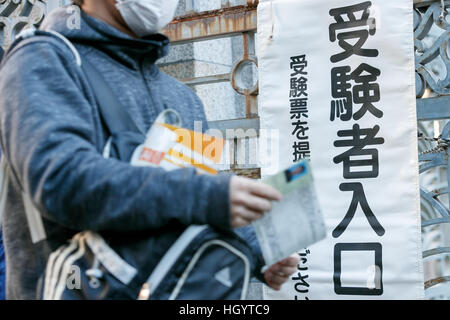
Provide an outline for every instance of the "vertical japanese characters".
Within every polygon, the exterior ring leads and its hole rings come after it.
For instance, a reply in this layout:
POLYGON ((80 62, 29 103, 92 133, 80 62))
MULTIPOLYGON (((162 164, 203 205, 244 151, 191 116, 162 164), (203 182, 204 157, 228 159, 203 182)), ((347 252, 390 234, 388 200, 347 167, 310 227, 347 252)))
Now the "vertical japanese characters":
POLYGON ((384 115, 383 108, 380 104, 381 94, 378 79, 381 74, 381 70, 377 68, 377 59, 381 53, 376 49, 368 47, 367 42, 370 37, 376 37, 377 27, 375 18, 371 16, 372 1, 366 1, 359 4, 331 9, 329 13, 333 20, 329 27, 329 40, 340 47, 338 53, 330 57, 333 67, 330 72, 331 76, 331 85, 330 122, 334 123, 339 121, 349 126, 347 130, 338 130, 336 134, 337 138, 334 142, 336 154, 333 160, 333 165, 342 165, 343 169, 342 173, 343 181, 338 187, 342 193, 352 192, 352 198, 347 211, 343 215, 342 221, 333 229, 332 236, 337 240, 334 249, 334 290, 337 295, 383 295, 383 268, 382 243, 364 240, 366 234, 361 234, 361 241, 357 243, 346 243, 340 242, 340 238, 344 235, 347 229, 352 227, 351 223, 359 206, 360 207, 373 231, 380 238, 385 235, 385 229, 377 218, 376 213, 370 206, 370 200, 365 194, 364 184, 367 179, 377 179, 382 169, 379 165, 379 151, 377 147, 385 143, 385 139, 380 136, 380 120, 384 115), (348 255, 357 251, 372 252, 374 256, 374 262, 373 269, 366 271, 373 280, 365 286, 345 286, 341 281, 343 252, 348 255), (361 127, 360 119, 367 123, 374 123, 368 127, 361 127), (352 65, 360 65, 352 70, 352 65))
POLYGON ((308 271, 308 267, 307 263, 308 259, 308 255, 311 253, 309 249, 305 249, 299 252, 300 257, 300 261, 297 267, 297 271, 292 277, 292 281, 294 281, 295 296, 294 297, 295 300, 309 300, 308 294, 310 289, 310 285, 308 281, 309 276, 308 271))
MULTIPOLYGON (((307 70, 308 62, 305 55, 300 55, 296 56, 290 57, 290 67, 291 71, 290 80, 290 91, 289 95, 290 107, 290 118, 293 128, 292 135, 295 139, 293 146, 293 162, 297 162, 303 159, 308 159, 310 156, 310 146, 308 134, 309 127, 308 126, 308 77, 307 79, 308 74, 307 70)), ((299 264, 297 274, 293 276, 292 280, 296 281, 295 288, 296 292, 308 299, 306 295, 309 291, 309 285, 307 281, 308 276, 304 273, 309 269, 306 265, 306 256, 303 260, 303 265, 299 264)), ((295 299, 297 300, 301 298, 296 295, 295 299)))
MULTIPOLYGON (((293 129, 292 135, 295 139, 293 146, 293 162, 297 162, 301 160, 310 158, 310 144, 308 134, 309 129, 308 124, 308 70, 307 72, 308 62, 305 55, 299 55, 290 57, 290 67, 291 71, 290 78, 290 91, 289 95, 290 107, 290 118, 293 129)), ((304 252, 300 252, 301 260, 297 272, 291 279, 295 281, 294 288, 297 293, 295 297, 296 300, 304 299, 308 300, 309 284, 307 280, 309 276, 307 273, 308 269, 306 256, 311 252, 306 248, 304 252)))
POLYGON ((306 59, 306 55, 298 55, 290 58, 290 67, 292 72, 290 76, 290 108, 291 120, 293 128, 292 134, 295 138, 295 141, 293 145, 293 154, 294 158, 293 161, 296 162, 310 157, 310 146, 308 134, 309 127, 308 126, 308 80, 307 76, 308 74, 307 70, 308 62, 306 59))

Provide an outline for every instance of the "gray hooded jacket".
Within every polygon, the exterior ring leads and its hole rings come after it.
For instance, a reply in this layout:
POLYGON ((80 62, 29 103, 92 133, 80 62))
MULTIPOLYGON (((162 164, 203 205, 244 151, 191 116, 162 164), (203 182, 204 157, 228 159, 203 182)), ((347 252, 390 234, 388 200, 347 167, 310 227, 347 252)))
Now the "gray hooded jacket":
MULTIPOLYGON (((162 256, 183 230, 190 224, 207 224, 230 231, 229 204, 229 175, 210 176, 197 174, 192 168, 168 172, 158 168, 136 167, 114 159, 103 159, 102 151, 108 137, 102 125, 94 96, 85 76, 76 65, 72 52, 62 42, 49 38, 38 41, 20 43, 8 55, 0 68, 0 124, 2 148, 17 179, 9 190, 3 226, 7 265, 7 298, 12 299, 34 299, 38 275, 35 256, 24 213, 19 183, 29 195, 43 217, 46 230, 52 250, 64 244, 76 233, 83 230, 100 231, 128 262, 142 271, 135 283, 143 283, 162 256), (121 250, 123 243, 128 247, 126 251, 121 250)), ((194 121, 202 121, 204 130, 207 126, 202 104, 192 90, 160 71, 154 63, 168 51, 168 39, 162 35, 155 35, 142 39, 131 38, 105 23, 82 13, 81 29, 69 30, 66 23, 70 17, 64 7, 47 16, 40 29, 57 31, 72 41, 83 57, 97 67, 141 130, 146 132, 160 112, 167 108, 173 108, 182 115, 184 128, 193 129, 194 121)))

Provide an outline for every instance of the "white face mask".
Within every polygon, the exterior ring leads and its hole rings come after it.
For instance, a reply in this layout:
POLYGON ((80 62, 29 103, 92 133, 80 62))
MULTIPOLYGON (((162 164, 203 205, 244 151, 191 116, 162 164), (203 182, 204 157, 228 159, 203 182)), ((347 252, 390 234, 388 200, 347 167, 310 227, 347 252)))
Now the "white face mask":
POLYGON ((157 33, 160 31, 173 19, 179 0, 116 0, 116 6, 125 21, 129 27, 137 36, 141 37, 157 33))

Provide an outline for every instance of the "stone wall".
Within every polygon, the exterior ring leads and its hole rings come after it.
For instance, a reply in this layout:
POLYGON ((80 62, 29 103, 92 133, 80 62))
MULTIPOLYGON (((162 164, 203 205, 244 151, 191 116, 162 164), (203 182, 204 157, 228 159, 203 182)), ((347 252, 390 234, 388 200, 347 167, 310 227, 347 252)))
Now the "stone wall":
MULTIPOLYGON (((242 37, 232 37, 172 46, 171 51, 168 57, 159 62, 161 69, 173 76, 179 79, 185 79, 204 76, 229 73, 230 72, 234 62, 242 56, 242 37)), ((193 88, 203 101, 208 119, 211 121, 241 118, 245 117, 245 108, 244 97, 236 93, 229 83, 218 83, 214 84, 196 86, 193 88)), ((177 15, 182 15, 192 10, 199 12, 217 9, 221 7, 223 1, 217 0, 181 0, 177 11, 177 15)), ((244 1, 231 1, 231 5, 243 4, 244 1)))

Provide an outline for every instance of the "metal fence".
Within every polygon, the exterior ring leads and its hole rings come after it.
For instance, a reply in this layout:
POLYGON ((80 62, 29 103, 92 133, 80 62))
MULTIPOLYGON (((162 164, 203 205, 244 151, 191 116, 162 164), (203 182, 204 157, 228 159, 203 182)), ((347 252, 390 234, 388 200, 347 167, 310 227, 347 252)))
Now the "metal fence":
MULTIPOLYGON (((434 1, 414 0, 414 27, 416 70, 417 119, 419 126, 419 151, 422 207, 423 253, 426 276, 425 286, 427 297, 431 299, 450 298, 450 199, 449 195, 450 175, 449 147, 450 143, 450 48, 450 20, 446 10, 450 8, 450 1, 438 0, 434 1)), ((238 6, 231 6, 229 1, 222 0, 222 7, 215 10, 200 12, 196 8, 196 0, 186 0, 186 14, 177 17, 164 31, 170 38, 173 45, 177 45, 234 36, 242 37, 243 54, 233 65, 228 73, 214 74, 198 77, 179 79, 192 87, 223 82, 228 82, 237 93, 245 97, 245 118, 209 122, 211 127, 221 130, 225 134, 227 129, 254 129, 255 136, 239 137, 231 137, 230 157, 231 161, 230 169, 235 173, 255 178, 260 177, 260 169, 256 167, 251 168, 240 166, 237 162, 239 146, 243 140, 256 137, 259 130, 258 108, 257 101, 258 89, 257 80, 250 86, 244 86, 245 65, 257 66, 255 47, 255 35, 257 28, 257 0, 247 0, 238 6)), ((19 31, 31 25, 38 25, 43 18, 47 9, 56 7, 67 1, 61 0, 0 0, 0 45, 6 48, 19 31)))
POLYGON ((450 163, 449 156, 450 134, 450 89, 450 67, 449 52, 450 26, 447 11, 450 6, 450 1, 417 1, 415 1, 414 23, 414 31, 416 62, 416 87, 418 118, 420 131, 419 150, 421 185, 423 241, 424 250, 423 254, 426 274, 427 278, 425 284, 427 296, 431 298, 450 298, 450 227, 449 209, 450 205, 449 189, 450 183, 450 163), (426 129, 427 121, 433 121, 433 133, 426 129))

